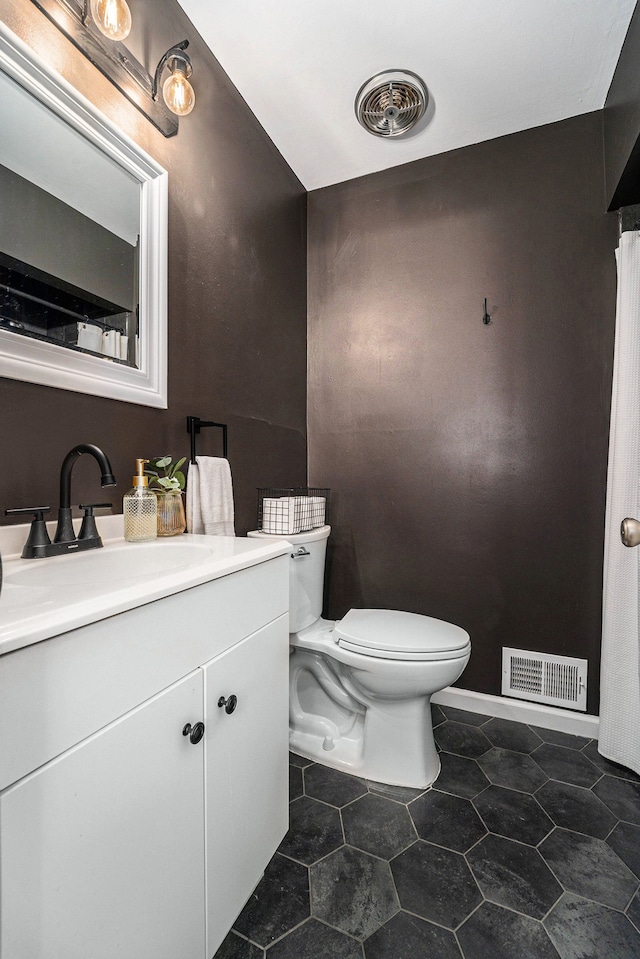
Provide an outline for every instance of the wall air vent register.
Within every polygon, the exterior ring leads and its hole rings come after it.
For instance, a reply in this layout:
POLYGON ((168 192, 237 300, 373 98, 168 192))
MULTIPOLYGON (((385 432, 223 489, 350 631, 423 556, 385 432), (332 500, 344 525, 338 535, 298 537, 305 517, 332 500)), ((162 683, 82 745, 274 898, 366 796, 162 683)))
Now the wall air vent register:
POLYGON ((521 650, 504 647, 503 651, 502 670, 502 695, 579 710, 586 711, 587 674, 588 660, 557 656, 526 650, 521 650))

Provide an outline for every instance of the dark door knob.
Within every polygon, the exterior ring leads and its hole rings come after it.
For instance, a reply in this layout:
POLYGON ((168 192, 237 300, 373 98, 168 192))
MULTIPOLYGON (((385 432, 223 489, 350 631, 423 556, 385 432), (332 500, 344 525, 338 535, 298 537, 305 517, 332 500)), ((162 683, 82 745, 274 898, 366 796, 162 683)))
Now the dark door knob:
POLYGON ((218 707, 224 707, 227 714, 233 713, 236 708, 237 704, 237 699, 236 695, 232 695, 225 699, 225 698, 221 696, 218 701, 218 707))
POLYGON ((190 742, 195 745, 200 742, 204 735, 205 727, 203 722, 198 722, 192 727, 190 723, 185 725, 182 731, 183 736, 189 736, 190 742))

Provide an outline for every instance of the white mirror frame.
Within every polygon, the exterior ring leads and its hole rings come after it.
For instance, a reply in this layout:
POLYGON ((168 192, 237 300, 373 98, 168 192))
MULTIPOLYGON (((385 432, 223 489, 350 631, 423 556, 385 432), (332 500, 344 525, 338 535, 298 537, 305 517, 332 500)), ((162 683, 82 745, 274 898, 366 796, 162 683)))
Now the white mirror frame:
POLYGON ((161 408, 167 408, 167 291, 168 175, 166 171, 41 59, 0 21, 0 68, 138 180, 141 186, 140 224, 139 307, 140 369, 133 368, 5 330, 0 328, 0 376, 161 408))

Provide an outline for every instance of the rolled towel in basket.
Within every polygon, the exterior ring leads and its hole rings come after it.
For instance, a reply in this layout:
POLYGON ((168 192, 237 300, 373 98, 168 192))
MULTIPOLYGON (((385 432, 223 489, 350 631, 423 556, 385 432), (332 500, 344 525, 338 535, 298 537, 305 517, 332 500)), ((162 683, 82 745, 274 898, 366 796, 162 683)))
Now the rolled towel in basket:
POLYGON ((314 496, 309 498, 310 508, 311 524, 312 528, 317 528, 323 526, 325 522, 326 506, 326 501, 325 497, 314 496))
POLYGON ((307 531, 324 524, 326 501, 324 497, 312 497, 305 495, 295 496, 265 497, 262 502, 262 531, 271 534, 287 535, 296 534, 302 531, 307 531))
POLYGON ((298 533, 301 527, 299 518, 296 509, 296 497, 276 497, 263 499, 262 531, 271 534, 284 535, 298 533))
POLYGON ((187 528, 190 533, 204 533, 208 535, 234 536, 234 507, 231 472, 228 460, 223 458, 196 456, 196 463, 190 465, 187 484, 187 528))

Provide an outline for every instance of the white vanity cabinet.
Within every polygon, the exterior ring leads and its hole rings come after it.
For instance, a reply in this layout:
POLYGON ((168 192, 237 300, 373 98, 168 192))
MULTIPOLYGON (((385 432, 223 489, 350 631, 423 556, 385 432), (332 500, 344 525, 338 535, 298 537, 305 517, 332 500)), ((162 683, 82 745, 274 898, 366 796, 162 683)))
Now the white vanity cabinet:
POLYGON ((207 959, 212 957, 260 878, 263 870, 288 829, 288 623, 277 620, 205 666, 205 760, 207 836, 206 859, 207 919, 207 959), (274 762, 274 755, 281 756, 285 749, 287 769, 274 762), (283 644, 283 627, 287 637, 283 644), (226 705, 218 705, 224 698, 226 705))
POLYGON ((1 935, 3 959, 59 959, 84 956, 99 959, 121 955, 129 957, 182 956, 201 959, 204 954, 202 911, 204 884, 202 750, 183 740, 179 723, 185 717, 201 716, 202 675, 196 672, 6 790, 0 799, 0 842, 2 861, 2 912, 1 935))
POLYGON ((287 829, 288 719, 288 565, 282 556, 0 657, 0 801, 0 959, 212 959, 287 829), (204 722, 204 737, 198 740, 196 724, 204 722))

